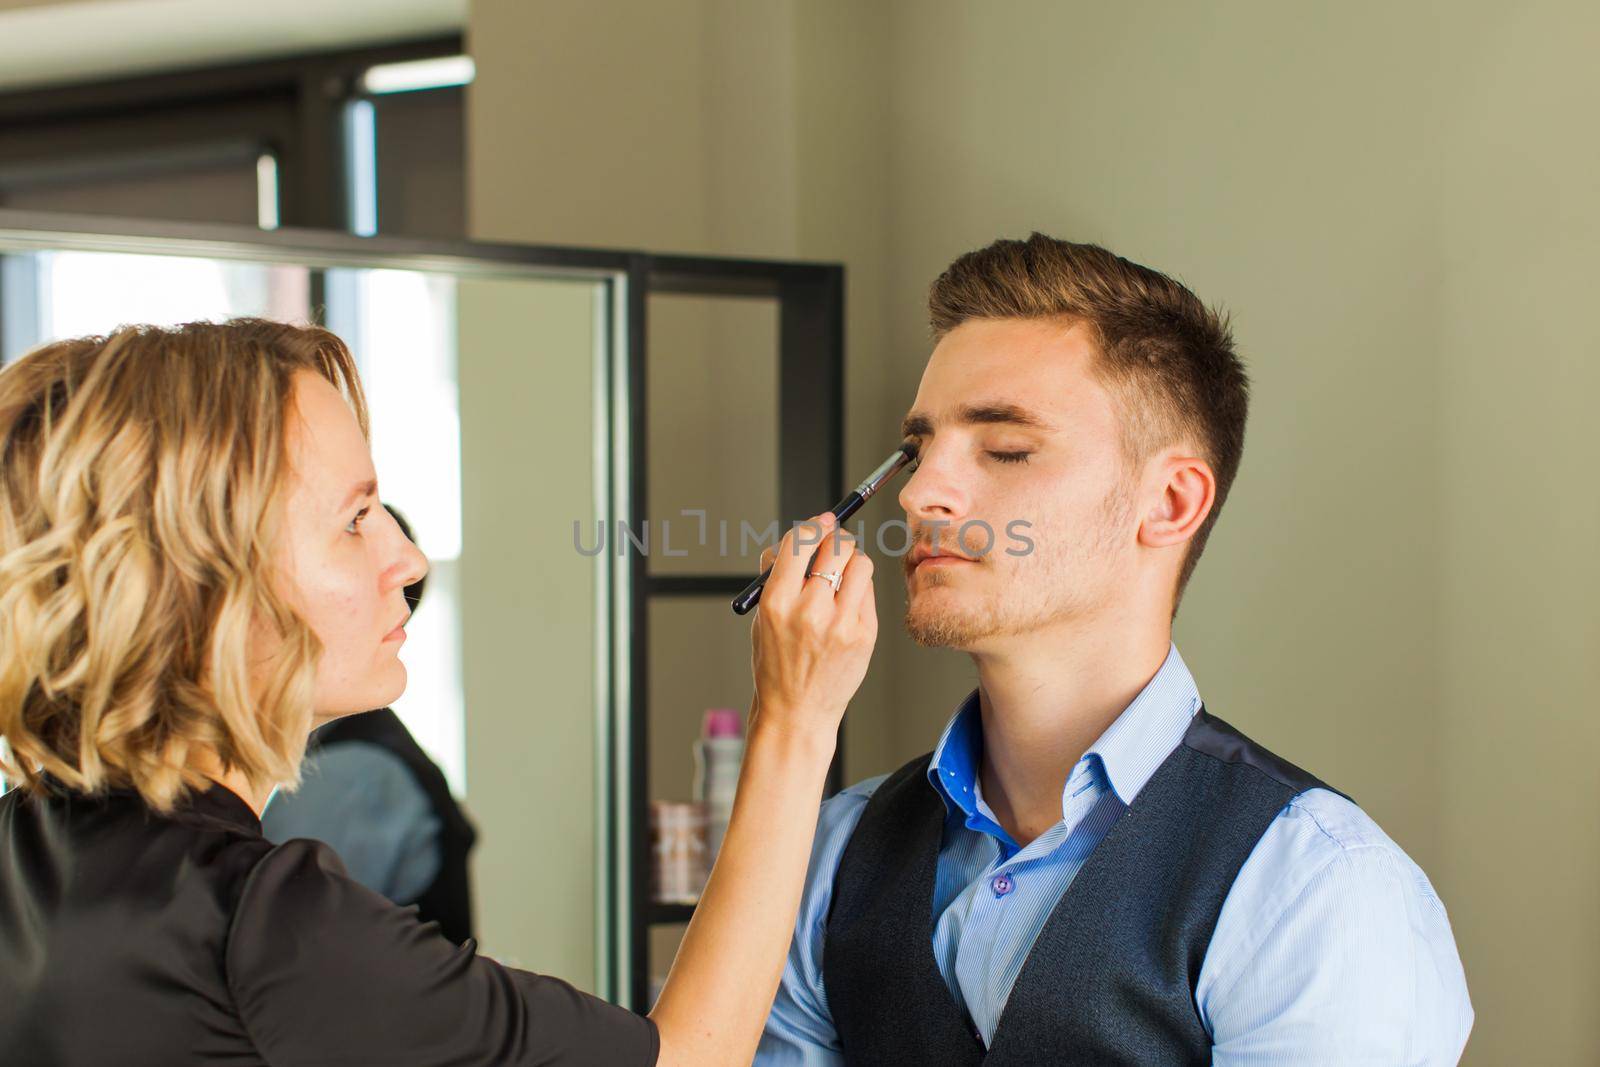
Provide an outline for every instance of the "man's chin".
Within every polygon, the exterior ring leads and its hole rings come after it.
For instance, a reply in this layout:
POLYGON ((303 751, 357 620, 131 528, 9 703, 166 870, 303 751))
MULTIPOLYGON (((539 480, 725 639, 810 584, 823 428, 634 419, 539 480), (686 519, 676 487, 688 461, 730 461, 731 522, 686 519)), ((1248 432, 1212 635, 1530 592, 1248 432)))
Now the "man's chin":
POLYGON ((949 611, 936 612, 924 610, 920 611, 913 607, 907 610, 904 620, 905 629, 913 641, 922 647, 966 650, 978 642, 986 634, 986 628, 979 625, 977 620, 949 611))

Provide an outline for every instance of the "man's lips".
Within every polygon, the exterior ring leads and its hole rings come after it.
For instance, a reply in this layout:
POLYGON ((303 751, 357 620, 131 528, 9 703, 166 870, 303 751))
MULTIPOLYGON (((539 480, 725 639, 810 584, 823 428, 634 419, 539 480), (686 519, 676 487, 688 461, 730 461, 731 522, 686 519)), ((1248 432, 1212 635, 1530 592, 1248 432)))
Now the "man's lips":
POLYGON ((405 632, 404 627, 410 616, 409 610, 399 621, 393 629, 387 633, 383 639, 384 641, 395 640, 402 640, 405 636, 405 632))
POLYGON ((946 566, 977 562, 969 557, 941 548, 936 552, 933 547, 925 544, 919 544, 912 551, 909 557, 909 565, 913 569, 923 566, 946 566))

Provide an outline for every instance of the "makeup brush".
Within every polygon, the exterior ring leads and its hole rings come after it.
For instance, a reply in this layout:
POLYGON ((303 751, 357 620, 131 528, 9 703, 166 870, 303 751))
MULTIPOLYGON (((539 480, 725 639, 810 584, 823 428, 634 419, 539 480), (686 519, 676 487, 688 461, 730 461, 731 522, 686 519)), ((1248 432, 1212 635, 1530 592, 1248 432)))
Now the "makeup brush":
MULTIPOLYGON (((839 527, 900 471, 916 459, 918 445, 908 441, 899 447, 862 482, 831 510, 838 521, 839 527)), ((769 566, 732 601, 732 610, 737 615, 746 615, 759 601, 762 590, 773 569, 769 566)))

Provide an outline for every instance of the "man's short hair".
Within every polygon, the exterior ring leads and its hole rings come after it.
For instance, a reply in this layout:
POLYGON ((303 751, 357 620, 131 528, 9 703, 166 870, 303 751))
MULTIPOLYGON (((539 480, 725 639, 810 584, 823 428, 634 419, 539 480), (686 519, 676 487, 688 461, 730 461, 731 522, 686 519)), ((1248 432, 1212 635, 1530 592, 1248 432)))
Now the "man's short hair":
POLYGON ((1221 510, 1241 460, 1248 406, 1248 377, 1236 354, 1226 314, 1208 308, 1182 283, 1093 244, 1073 243, 1034 233, 1026 241, 1003 239, 957 258, 932 284, 929 295, 930 322, 935 340, 971 319, 1056 319, 1084 324, 1090 329, 1098 352, 1093 371, 1120 407, 1124 458, 1137 465, 1161 448, 1179 442, 1191 443, 1212 467, 1217 481, 1214 506, 1190 543, 1174 593, 1174 612, 1221 510))

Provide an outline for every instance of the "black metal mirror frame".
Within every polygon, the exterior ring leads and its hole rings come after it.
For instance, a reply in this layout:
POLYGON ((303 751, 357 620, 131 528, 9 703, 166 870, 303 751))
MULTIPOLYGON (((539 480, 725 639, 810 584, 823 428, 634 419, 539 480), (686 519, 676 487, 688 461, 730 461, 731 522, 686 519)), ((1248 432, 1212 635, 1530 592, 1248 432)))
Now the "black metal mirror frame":
MULTIPOLYGON (((600 332, 610 447, 606 515, 642 530, 648 515, 647 455, 648 297, 654 293, 776 300, 779 306, 778 501, 782 515, 800 519, 843 495, 844 270, 840 265, 546 246, 354 236, 334 231, 162 222, 0 210, 0 241, 14 248, 182 255, 237 260, 282 260, 317 268, 360 266, 470 274, 510 272, 591 281, 603 287, 607 321, 600 332)), ((686 920, 691 909, 649 903, 649 603, 656 596, 731 598, 749 579, 738 575, 651 575, 643 553, 605 554, 600 576, 596 719, 596 745, 604 769, 597 823, 597 992, 628 1007, 647 1010, 649 926, 686 920)), ((837 758, 828 782, 830 793, 840 784, 837 758)))

